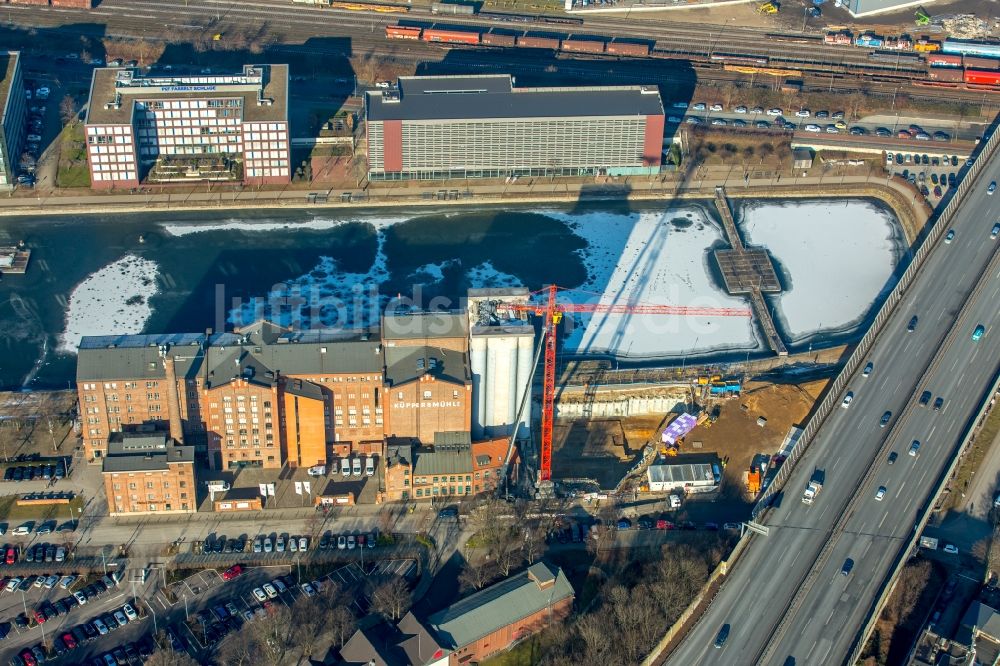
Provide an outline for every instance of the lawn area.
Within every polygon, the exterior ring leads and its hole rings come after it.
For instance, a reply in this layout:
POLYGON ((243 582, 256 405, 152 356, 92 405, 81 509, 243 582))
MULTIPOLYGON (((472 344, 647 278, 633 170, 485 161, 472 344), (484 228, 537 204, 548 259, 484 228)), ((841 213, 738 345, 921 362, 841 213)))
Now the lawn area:
POLYGON ((532 666, 537 663, 540 655, 540 645, 538 635, 533 635, 513 648, 503 653, 489 659, 484 662, 485 666, 532 666))
POLYGON ((84 498, 78 494, 67 504, 35 505, 16 506, 16 496, 8 496, 0 497, 0 519, 9 522, 11 528, 16 527, 18 523, 30 520, 35 521, 41 521, 53 519, 60 523, 70 520, 71 516, 78 518, 84 505, 84 498))
POLYGON ((90 179, 86 156, 86 148, 83 123, 77 121, 66 126, 61 133, 59 139, 60 147, 57 183, 58 187, 90 187, 90 179))
POLYGON ((952 490, 945 501, 946 508, 954 508, 961 503, 964 492, 972 478, 974 472, 979 469, 985 456, 1000 430, 1000 409, 994 408, 976 437, 976 441, 972 444, 968 453, 960 464, 956 472, 955 477, 950 486, 952 490))

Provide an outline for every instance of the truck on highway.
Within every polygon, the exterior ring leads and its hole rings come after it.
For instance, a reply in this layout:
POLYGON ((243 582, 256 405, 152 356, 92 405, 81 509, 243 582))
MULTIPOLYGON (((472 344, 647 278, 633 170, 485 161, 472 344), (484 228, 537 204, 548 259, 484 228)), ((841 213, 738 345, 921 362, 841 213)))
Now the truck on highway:
POLYGON ((808 483, 803 494, 802 502, 806 504, 812 504, 815 498, 820 493, 823 486, 823 473, 819 470, 814 470, 813 476, 808 483))

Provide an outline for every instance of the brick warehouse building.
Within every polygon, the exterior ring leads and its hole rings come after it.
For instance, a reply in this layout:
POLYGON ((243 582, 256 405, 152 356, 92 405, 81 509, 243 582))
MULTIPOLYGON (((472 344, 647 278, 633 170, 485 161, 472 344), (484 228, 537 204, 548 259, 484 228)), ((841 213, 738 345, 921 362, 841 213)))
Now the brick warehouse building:
POLYGON ((369 176, 371 180, 436 179, 477 177, 500 178, 513 175, 624 175, 658 173, 664 136, 664 109, 656 86, 514 88, 510 75, 400 77, 397 88, 366 92, 366 106, 369 176))
POLYGON ((103 475, 110 516, 134 514, 192 513, 197 509, 194 464, 194 447, 180 446, 164 433, 150 432, 114 433, 108 444, 108 453, 103 462, 103 475))
POLYGON ((290 183, 290 142, 287 109, 288 65, 245 65, 241 74, 184 76, 163 74, 145 75, 136 69, 102 68, 93 71, 85 128, 92 188, 101 189, 137 187, 141 183, 187 183, 200 180, 241 183, 251 185, 290 183))

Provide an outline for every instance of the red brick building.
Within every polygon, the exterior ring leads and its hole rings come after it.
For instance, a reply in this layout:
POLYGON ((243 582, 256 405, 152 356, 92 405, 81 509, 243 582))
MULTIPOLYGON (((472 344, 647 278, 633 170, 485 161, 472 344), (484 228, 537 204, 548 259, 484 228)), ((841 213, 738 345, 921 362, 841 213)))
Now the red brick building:
POLYGON ((450 651, 450 664, 454 666, 480 662, 492 655, 507 649, 511 644, 537 632, 547 625, 560 622, 570 614, 575 597, 574 590, 561 569, 543 562, 537 562, 523 572, 477 592, 428 617, 427 626, 436 635, 439 645, 450 651))

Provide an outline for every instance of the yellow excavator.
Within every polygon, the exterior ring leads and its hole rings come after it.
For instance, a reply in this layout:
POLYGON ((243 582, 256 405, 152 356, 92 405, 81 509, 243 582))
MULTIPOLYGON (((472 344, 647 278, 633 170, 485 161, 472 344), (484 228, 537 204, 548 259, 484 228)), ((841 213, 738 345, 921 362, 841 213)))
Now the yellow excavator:
POLYGON ((779 4, 773 1, 769 1, 761 4, 757 7, 758 13, 763 14, 777 14, 779 11, 779 4))

